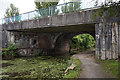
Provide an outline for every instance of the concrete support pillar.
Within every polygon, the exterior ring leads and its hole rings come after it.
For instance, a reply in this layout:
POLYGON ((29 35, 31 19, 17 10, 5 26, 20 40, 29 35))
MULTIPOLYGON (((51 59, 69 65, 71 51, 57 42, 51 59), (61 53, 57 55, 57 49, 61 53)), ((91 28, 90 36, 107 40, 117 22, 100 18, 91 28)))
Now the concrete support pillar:
MULTIPOLYGON (((118 75, 120 75, 120 22, 118 28, 119 30, 118 31, 119 35, 118 33, 119 37, 119 40, 118 43, 119 41, 118 46, 118 61, 119 59, 118 66, 118 75)), ((119 77, 120 79, 120 76, 119 77)))
POLYGON ((118 23, 100 23, 95 25, 96 35, 96 58, 104 60, 107 59, 117 59, 118 57, 119 42, 120 41, 118 41, 120 37, 118 33, 119 31, 119 27, 118 23))
POLYGON ((119 40, 118 43, 119 41, 118 46, 118 55, 120 60, 120 23, 118 27, 119 31, 118 30, 119 34, 119 40))

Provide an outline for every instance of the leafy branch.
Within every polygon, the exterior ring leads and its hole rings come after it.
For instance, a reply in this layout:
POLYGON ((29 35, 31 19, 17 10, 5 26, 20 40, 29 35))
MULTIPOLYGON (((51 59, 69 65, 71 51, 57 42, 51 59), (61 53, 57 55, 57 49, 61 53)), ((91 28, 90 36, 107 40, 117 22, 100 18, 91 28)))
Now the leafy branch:
POLYGON ((105 19, 109 19, 111 17, 116 17, 120 16, 119 12, 120 14, 120 0, 119 2, 115 2, 109 1, 107 3, 103 4, 102 3, 100 9, 98 9, 95 13, 94 11, 92 18, 94 19, 98 16, 100 16, 102 19, 102 21, 105 21, 105 19))

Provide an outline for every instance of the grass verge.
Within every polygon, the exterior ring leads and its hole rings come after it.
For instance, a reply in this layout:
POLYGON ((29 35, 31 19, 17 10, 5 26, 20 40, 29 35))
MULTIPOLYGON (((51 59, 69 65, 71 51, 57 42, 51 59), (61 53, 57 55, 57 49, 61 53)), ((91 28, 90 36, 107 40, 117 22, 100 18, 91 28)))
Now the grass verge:
POLYGON ((108 73, 112 76, 118 78, 118 61, 114 60, 97 60, 97 62, 101 64, 101 65, 107 73, 108 73))
POLYGON ((26 58, 18 58, 11 60, 2 60, 2 77, 5 78, 77 78, 78 75, 80 71, 81 70, 79 66, 82 63, 77 59, 72 59, 72 58, 68 60, 63 59, 61 58, 57 58, 49 56, 38 56, 40 57, 26 58), (67 71, 69 72, 65 73, 66 68, 70 66, 72 63, 73 61, 76 66, 73 70, 69 70, 67 71))

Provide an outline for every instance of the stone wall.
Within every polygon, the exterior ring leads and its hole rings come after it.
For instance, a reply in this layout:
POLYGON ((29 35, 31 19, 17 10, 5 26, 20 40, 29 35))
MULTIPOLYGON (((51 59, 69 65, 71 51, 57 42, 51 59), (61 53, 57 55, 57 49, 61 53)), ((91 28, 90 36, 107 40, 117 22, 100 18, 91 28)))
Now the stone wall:
POLYGON ((37 52, 38 54, 40 50, 42 50, 48 54, 53 55, 58 55, 62 54, 69 53, 70 47, 70 43, 69 45, 71 38, 72 40, 72 37, 80 33, 39 33, 41 32, 37 33, 29 32, 25 32, 9 31, 5 31, 4 29, 3 33, 3 37, 2 39, 3 45, 2 43, 3 47, 3 48, 7 48, 8 46, 8 44, 17 44, 17 47, 22 57, 23 56, 32 56, 37 55, 37 52))
POLYGON ((28 56, 33 55, 38 52, 38 51, 42 49, 43 50, 47 51, 48 49, 48 51, 52 49, 54 49, 54 45, 57 38, 61 33, 39 33, 23 32, 7 31, 3 31, 3 37, 2 42, 3 42, 2 46, 3 48, 7 48, 8 46, 8 44, 17 44, 17 48, 18 48, 21 55, 24 56, 28 56))

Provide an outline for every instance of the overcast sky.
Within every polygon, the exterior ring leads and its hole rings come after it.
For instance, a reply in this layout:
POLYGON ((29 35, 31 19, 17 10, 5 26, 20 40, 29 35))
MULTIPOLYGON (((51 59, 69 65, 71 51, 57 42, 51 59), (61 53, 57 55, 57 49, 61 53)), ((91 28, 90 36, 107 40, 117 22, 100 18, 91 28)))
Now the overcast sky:
MULTIPOLYGON (((5 12, 6 8, 8 8, 11 2, 12 3, 15 5, 15 7, 19 8, 20 15, 22 13, 23 13, 35 10, 35 7, 34 0, 0 0, 0 19, 4 17, 5 12)), ((93 4, 92 0, 81 0, 82 4, 82 7, 89 7, 93 6, 93 4)), ((65 1, 64 0, 60 0, 59 4, 61 4, 65 1)), ((98 0, 101 1, 105 1, 103 0, 98 0)), ((65 0, 67 1, 68 1, 70 0, 65 0)))

